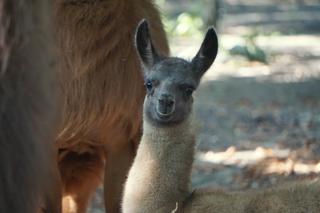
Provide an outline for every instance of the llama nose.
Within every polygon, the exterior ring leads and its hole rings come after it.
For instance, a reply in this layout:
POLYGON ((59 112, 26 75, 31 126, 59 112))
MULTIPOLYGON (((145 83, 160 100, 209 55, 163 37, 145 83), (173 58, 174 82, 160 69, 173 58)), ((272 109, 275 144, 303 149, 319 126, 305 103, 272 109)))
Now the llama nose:
POLYGON ((158 100, 158 109, 157 109, 160 114, 167 115, 171 114, 174 110, 175 101, 174 100, 173 96, 165 94, 162 94, 158 100))

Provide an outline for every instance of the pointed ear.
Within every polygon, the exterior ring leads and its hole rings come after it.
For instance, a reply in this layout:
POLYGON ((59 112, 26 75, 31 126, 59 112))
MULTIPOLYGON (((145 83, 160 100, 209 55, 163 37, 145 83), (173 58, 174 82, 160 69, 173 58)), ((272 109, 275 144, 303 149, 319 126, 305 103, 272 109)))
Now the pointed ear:
POLYGON ((135 41, 135 45, 142 63, 146 69, 150 69, 155 63, 159 57, 158 54, 153 46, 149 30, 149 26, 148 22, 144 19, 138 24, 138 26, 136 30, 135 41))
POLYGON ((200 48, 198 52, 195 57, 191 61, 194 72, 196 72, 199 78, 201 78, 203 74, 207 71, 214 61, 217 55, 218 49, 218 40, 217 35, 214 29, 215 28, 209 28, 207 32, 200 48))

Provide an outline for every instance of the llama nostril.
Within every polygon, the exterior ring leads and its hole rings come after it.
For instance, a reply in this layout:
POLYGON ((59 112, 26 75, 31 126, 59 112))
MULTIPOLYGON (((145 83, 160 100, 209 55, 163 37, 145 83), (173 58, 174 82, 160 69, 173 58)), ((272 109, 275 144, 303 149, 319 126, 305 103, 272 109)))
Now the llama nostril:
POLYGON ((174 101, 169 99, 168 101, 167 99, 167 105, 168 107, 172 107, 174 105, 174 101))
POLYGON ((165 103, 165 99, 160 99, 158 100, 159 104, 160 104, 164 105, 165 103))
POLYGON ((160 105, 163 105, 167 107, 172 107, 174 104, 174 100, 173 100, 170 98, 160 98, 158 101, 160 105))

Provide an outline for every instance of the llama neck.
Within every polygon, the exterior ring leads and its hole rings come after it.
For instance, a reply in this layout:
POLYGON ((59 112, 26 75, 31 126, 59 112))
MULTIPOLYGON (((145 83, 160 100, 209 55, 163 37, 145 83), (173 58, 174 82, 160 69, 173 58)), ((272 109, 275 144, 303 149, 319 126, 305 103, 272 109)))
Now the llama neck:
POLYGON ((167 127, 155 127, 144 120, 144 133, 138 149, 136 157, 130 171, 126 184, 123 203, 123 208, 124 212, 152 212, 156 210, 158 212, 170 212, 175 209, 176 203, 180 204, 189 193, 190 174, 193 160, 195 139, 191 122, 191 118, 178 125, 167 127))

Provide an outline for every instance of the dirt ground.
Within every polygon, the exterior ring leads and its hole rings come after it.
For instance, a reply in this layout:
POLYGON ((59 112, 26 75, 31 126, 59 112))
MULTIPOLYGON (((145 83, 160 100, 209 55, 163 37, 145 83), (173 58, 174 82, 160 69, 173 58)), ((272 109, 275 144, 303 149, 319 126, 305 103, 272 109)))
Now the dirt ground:
MULTIPOLYGON (((249 1, 225 0, 223 18, 219 25, 220 51, 217 60, 203 80, 201 85, 195 96, 195 111, 199 126, 198 142, 192 178, 192 187, 217 187, 229 190, 243 190, 253 188, 265 188, 285 181, 317 178, 320 168, 320 14, 320 3, 316 1, 308 1, 304 4, 299 1, 289 4, 275 4, 275 0, 260 5, 259 1, 249 1), (256 44, 264 50, 268 58, 268 63, 253 62, 238 56, 232 56, 227 52, 232 46, 243 43, 243 35, 254 26, 264 32, 256 38, 256 44), (281 33, 275 36, 265 35, 276 31, 281 33)), ((195 54, 202 40, 191 38, 171 38, 170 42, 173 55, 183 56, 189 58, 195 54)), ((102 188, 99 188, 89 212, 98 213, 103 212, 102 188)))

